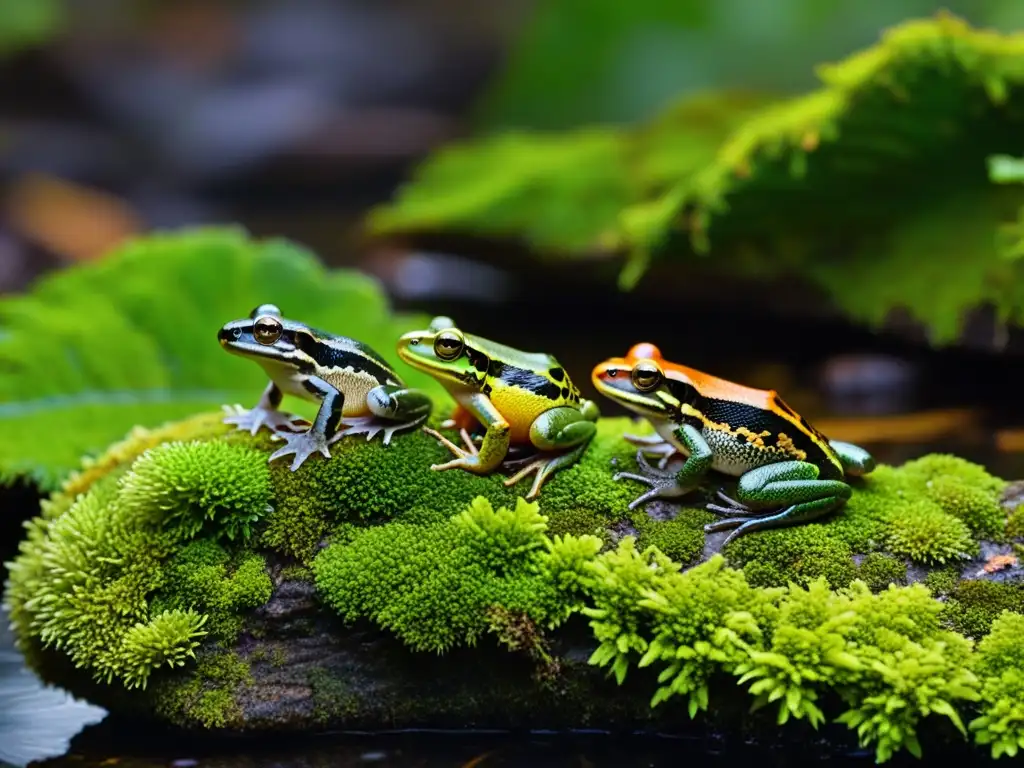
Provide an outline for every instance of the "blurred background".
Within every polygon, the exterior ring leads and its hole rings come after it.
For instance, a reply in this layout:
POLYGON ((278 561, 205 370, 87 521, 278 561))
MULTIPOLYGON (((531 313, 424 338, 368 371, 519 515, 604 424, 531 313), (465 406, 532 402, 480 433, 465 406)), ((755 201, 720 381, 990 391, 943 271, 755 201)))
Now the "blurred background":
POLYGON ((364 236, 362 221, 370 207, 388 201, 430 151, 456 139, 504 129, 568 129, 596 123, 625 124, 650 118, 672 100, 709 89, 742 88, 787 95, 816 87, 814 67, 875 43, 884 27, 945 8, 975 25, 1010 31, 1024 26, 1024 4, 1014 0, 684 0, 395 0, 183 1, 170 3, 123 0, 4 0, 0 28, 0 292, 19 291, 42 272, 97 258, 128 236, 157 228, 237 221, 256 235, 283 235, 312 248, 330 265, 357 267, 380 277, 398 305, 451 314, 464 326, 530 348, 541 335, 583 386, 593 363, 646 338, 680 361, 782 390, 797 407, 824 415, 875 416, 923 409, 944 411, 930 420, 891 427, 902 434, 970 433, 961 409, 1002 400, 999 429, 1022 417, 1015 398, 1005 393, 1007 332, 987 321, 967 324, 959 343, 937 352, 915 329, 876 334, 826 310, 792 316, 715 299, 715 283, 666 290, 664 281, 647 280, 626 294, 577 263, 541 266, 519 254, 427 249, 364 236))

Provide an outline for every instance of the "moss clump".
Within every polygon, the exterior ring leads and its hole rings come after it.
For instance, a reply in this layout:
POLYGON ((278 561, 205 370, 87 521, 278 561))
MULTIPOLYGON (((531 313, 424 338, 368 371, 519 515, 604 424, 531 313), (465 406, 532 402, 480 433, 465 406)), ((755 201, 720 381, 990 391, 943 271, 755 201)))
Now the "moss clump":
POLYGON ((1004 539, 1007 515, 996 495, 1002 490, 971 486, 968 479, 958 476, 944 475, 928 482, 929 496, 939 504, 945 511, 961 520, 968 528, 973 537, 997 540, 1004 539))
POLYGON ((222 728, 240 724, 242 712, 237 700, 237 690, 252 683, 250 666, 245 660, 232 651, 208 652, 200 656, 195 671, 189 677, 162 681, 158 684, 157 705, 159 712, 173 722, 182 723, 198 722, 207 728, 222 728))
POLYGON ((551 536, 562 535, 582 536, 587 535, 597 537, 607 543, 610 539, 608 528, 611 522, 606 515, 592 510, 586 510, 570 509, 556 516, 548 522, 547 534, 551 536))
POLYGON ((956 587, 960 580, 960 570, 955 567, 948 567, 931 571, 927 575, 924 581, 925 586, 936 596, 943 597, 948 596, 956 587))
MULTIPOLYGON (((215 428, 202 435, 145 449, 91 481, 73 500, 57 497, 32 524, 12 569, 7 598, 24 647, 54 647, 100 679, 154 687, 158 708, 170 719, 218 728, 241 726, 238 692, 249 681, 248 663, 228 651, 251 610, 269 600, 273 587, 265 557, 301 554, 305 562, 287 559, 277 578, 312 578, 323 603, 346 621, 367 620, 394 634, 413 651, 441 652, 490 639, 526 652, 544 669, 555 669, 546 635, 576 613, 588 620, 599 647, 590 661, 623 680, 631 668, 654 668, 653 704, 681 696, 693 714, 709 707, 715 675, 734 675, 760 706, 778 707, 778 718, 822 721, 826 697, 846 704, 841 718, 884 758, 900 748, 915 752, 918 721, 932 714, 955 722, 977 696, 969 641, 948 625, 972 634, 1007 605, 1002 598, 958 615, 974 596, 951 571, 945 608, 923 585, 894 586, 906 576, 892 543, 902 537, 919 560, 935 562, 943 552, 962 553, 975 544, 965 521, 999 494, 1003 484, 972 465, 942 455, 900 468, 881 467, 857 485, 848 507, 823 521, 739 537, 720 556, 684 571, 704 551, 703 527, 713 516, 685 507, 670 521, 627 509, 638 484, 611 480, 616 468, 628 468, 635 449, 620 438, 629 421, 601 420, 596 450, 550 480, 537 503, 526 503, 498 477, 429 470, 445 451, 421 432, 400 436, 388 448, 357 438, 336 443, 331 461, 314 456, 296 472, 265 464, 270 440, 215 428), (638 532, 609 549, 606 532, 613 521, 631 522, 638 532), (195 653, 200 661, 186 673, 153 676, 153 669, 179 664, 195 653), (223 530, 248 520, 250 536, 239 526, 233 540, 223 530), (972 480, 986 497, 961 492, 972 480), (273 510, 249 519, 261 503, 273 510), (858 569, 851 553, 868 555, 858 569), (931 518, 941 526, 916 530, 931 518)), ((332 682, 320 680, 318 716, 328 721, 358 702, 332 682)))
POLYGON ((726 553, 730 566, 742 568, 748 582, 757 586, 784 586, 791 582, 806 585, 822 576, 834 588, 847 587, 857 574, 850 547, 844 540, 829 533, 825 526, 807 525, 788 529, 767 530, 756 535, 739 537, 728 546, 726 553))
POLYGON ((959 583, 950 591, 942 612, 942 618, 952 628, 968 637, 980 638, 988 634, 995 620, 1005 611, 1024 614, 1024 587, 1018 584, 997 582, 982 580, 967 580, 959 583))
POLYGON ((882 553, 871 553, 866 556, 860 564, 857 570, 857 578, 865 582, 872 591, 876 593, 885 589, 891 584, 905 585, 907 577, 907 567, 905 563, 898 559, 882 553))
POLYGON ((193 539, 205 530, 215 538, 244 539, 251 535, 252 525, 270 510, 271 491, 270 476, 264 454, 249 448, 221 441, 171 442, 148 450, 132 465, 130 474, 121 489, 119 503, 129 507, 151 510, 160 517, 165 527, 175 529, 175 537, 182 540, 193 539))
POLYGON ((848 707, 837 720, 858 732, 862 745, 873 745, 879 762, 903 748, 920 755, 916 732, 919 721, 930 714, 945 717, 963 731, 956 707, 978 699, 978 680, 970 669, 972 644, 966 638, 942 628, 938 619, 941 606, 922 585, 891 587, 876 595, 860 580, 841 590, 831 590, 823 577, 803 587, 757 588, 749 585, 742 572, 726 568, 720 555, 684 573, 654 549, 638 553, 630 537, 616 549, 595 558, 588 587, 594 607, 584 609, 601 644, 591 662, 610 668, 621 681, 631 666, 657 668, 659 684, 653 705, 680 695, 686 698, 691 716, 708 707, 710 677, 722 672, 736 676, 741 685, 748 684, 756 706, 776 706, 780 724, 794 717, 817 725, 826 719, 820 704, 826 691, 836 696, 848 707))
POLYGON ((323 724, 344 720, 347 716, 358 713, 358 704, 345 681, 322 669, 311 669, 306 677, 312 691, 313 703, 313 714, 316 721, 323 724))
POLYGON ((976 536, 997 535, 1005 516, 999 505, 999 497, 1007 483, 985 471, 983 467, 954 456, 932 454, 897 467, 881 466, 858 483, 854 494, 842 510, 821 525, 848 543, 855 552, 887 551, 923 564, 942 564, 973 555, 977 550, 976 536))
POLYGON ((233 643, 242 627, 245 611, 266 604, 272 593, 272 585, 263 555, 250 552, 237 553, 234 557, 213 539, 203 539, 187 544, 165 566, 164 582, 167 586, 152 599, 152 610, 188 607, 198 609, 212 616, 206 628, 212 638, 225 645, 233 643))
MULTIPOLYGON (((488 612, 496 606, 526 615, 539 622, 549 622, 563 615, 558 597, 560 589, 568 593, 573 586, 562 572, 577 567, 579 539, 570 535, 553 541, 545 537, 546 519, 539 514, 538 505, 519 500, 514 509, 493 507, 487 499, 478 496, 465 509, 445 522, 421 525, 398 522, 367 528, 350 541, 331 545, 318 554, 313 564, 317 587, 327 604, 349 622, 365 617, 394 632, 413 649, 441 652, 458 645, 473 645, 489 629, 488 612)), ((600 539, 585 537, 584 553, 600 547, 600 539)))
POLYGON ((1005 534, 1008 538, 1015 539, 1024 538, 1024 504, 1016 506, 1007 517, 1005 529, 1005 534))
POLYGON ((922 503, 906 505, 910 514, 904 517, 895 517, 889 522, 886 538, 887 547, 895 554, 906 556, 916 561, 928 564, 935 563, 942 564, 974 554, 978 546, 971 536, 968 528, 962 521, 944 512, 940 508, 922 503))
POLYGON ((637 545, 642 549, 654 547, 673 560, 682 564, 691 564, 699 560, 703 553, 705 541, 703 526, 715 520, 713 515, 703 510, 684 508, 671 520, 660 521, 652 519, 643 513, 633 515, 631 520, 639 535, 637 545))
POLYGON ((983 703, 981 715, 972 721, 969 726, 979 744, 990 745, 992 758, 1003 756, 1015 757, 1024 744, 1024 615, 1005 613, 996 619, 989 634, 979 643, 975 669, 982 680, 981 699, 983 703))
MULTIPOLYGON (((69 500, 65 494, 53 498, 46 513, 32 521, 18 557, 9 565, 10 581, 5 597, 22 646, 31 658, 34 644, 63 651, 73 663, 106 683, 118 680, 128 687, 146 687, 150 673, 159 668, 183 666, 207 634, 231 635, 225 616, 268 593, 266 581, 258 584, 260 565, 250 558, 240 560, 232 578, 219 586, 209 570, 201 570, 179 579, 190 565, 212 566, 216 538, 244 538, 247 527, 266 509, 270 493, 264 457, 241 444, 192 442, 172 442, 144 450, 134 461, 88 483, 88 490, 69 500), (199 534, 210 539, 200 550, 187 547, 199 534), (171 591, 158 598, 171 576, 178 580, 171 591), (200 601, 195 595, 208 588, 214 590, 200 601)), ((72 478, 69 487, 81 483, 80 478, 72 478)))

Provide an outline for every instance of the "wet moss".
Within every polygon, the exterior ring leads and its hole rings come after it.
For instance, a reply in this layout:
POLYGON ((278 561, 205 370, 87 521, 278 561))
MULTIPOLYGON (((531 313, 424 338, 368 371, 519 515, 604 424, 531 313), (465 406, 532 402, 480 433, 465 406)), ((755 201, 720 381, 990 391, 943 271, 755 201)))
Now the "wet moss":
POLYGON ((682 508, 672 520, 655 520, 642 513, 633 515, 631 520, 638 533, 638 546, 642 549, 654 547, 675 561, 685 565, 693 564, 699 560, 703 553, 705 541, 704 526, 715 519, 712 514, 700 509, 682 508))
POLYGON ((199 722, 204 728, 217 729, 241 726, 242 711, 238 701, 238 689, 253 683, 249 663, 233 651, 215 651, 199 655, 195 669, 192 674, 158 682, 155 697, 158 712, 169 721, 183 725, 199 722))
POLYGON ((344 721, 350 717, 360 714, 360 702, 350 689, 348 683, 325 669, 315 668, 307 672, 307 681, 312 691, 313 711, 314 721, 323 724, 344 721))
POLYGON ((903 585, 907 584, 907 566, 903 561, 882 553, 871 553, 866 556, 860 564, 857 570, 857 578, 865 582, 872 592, 879 592, 887 588, 890 584, 903 585))
POLYGON ((1024 586, 1013 583, 1006 583, 983 580, 967 580, 959 583, 949 591, 947 600, 941 614, 943 621, 956 631, 968 637, 980 638, 988 634, 995 620, 1005 611, 1016 613, 1024 613, 1024 586))
POLYGON ((805 585, 823 577, 833 589, 847 586, 858 575, 850 547, 842 538, 832 535, 825 526, 809 524, 795 528, 769 530, 735 539, 724 551, 731 566, 741 568, 750 584, 763 587, 784 586, 791 582, 805 585))

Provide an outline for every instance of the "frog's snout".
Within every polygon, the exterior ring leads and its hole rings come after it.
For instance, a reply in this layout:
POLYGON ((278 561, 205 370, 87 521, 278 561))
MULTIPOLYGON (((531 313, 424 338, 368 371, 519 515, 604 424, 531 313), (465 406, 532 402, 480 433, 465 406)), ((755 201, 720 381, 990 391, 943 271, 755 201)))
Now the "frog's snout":
POLYGON ((218 333, 218 340, 221 345, 225 347, 239 339, 242 334, 241 328, 228 325, 221 328, 218 333))

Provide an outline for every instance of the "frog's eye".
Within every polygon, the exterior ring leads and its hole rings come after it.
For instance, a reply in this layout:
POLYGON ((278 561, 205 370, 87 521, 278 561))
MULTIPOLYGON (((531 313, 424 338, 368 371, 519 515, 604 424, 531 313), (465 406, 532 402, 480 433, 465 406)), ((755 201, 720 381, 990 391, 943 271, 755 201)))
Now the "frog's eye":
POLYGON ((454 329, 444 331, 435 337, 433 348, 436 355, 441 359, 447 361, 453 360, 460 356, 464 348, 464 339, 461 333, 454 329))
POLYGON ((632 367, 631 378, 633 384, 636 389, 642 392, 650 391, 659 386, 663 379, 663 373, 657 364, 651 360, 642 360, 632 367))
POLYGON ((272 345, 280 339, 283 329, 281 323, 276 316, 268 315, 259 316, 254 322, 253 329, 253 336, 258 343, 264 345, 272 345))
POLYGON ((281 310, 275 304, 261 304, 252 310, 250 314, 250 319, 255 319, 265 315, 282 316, 281 310))

